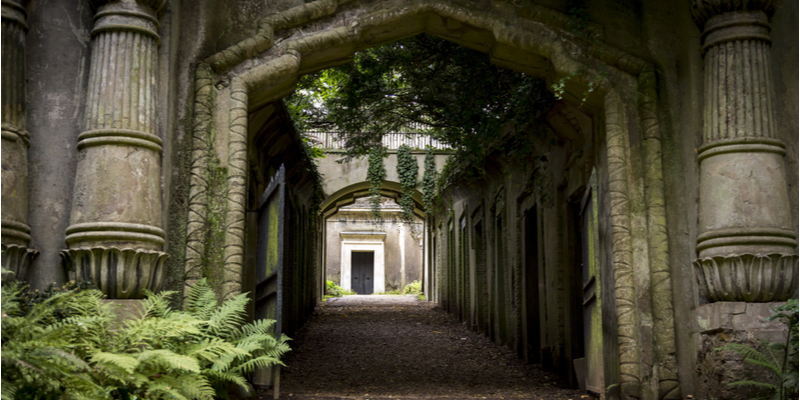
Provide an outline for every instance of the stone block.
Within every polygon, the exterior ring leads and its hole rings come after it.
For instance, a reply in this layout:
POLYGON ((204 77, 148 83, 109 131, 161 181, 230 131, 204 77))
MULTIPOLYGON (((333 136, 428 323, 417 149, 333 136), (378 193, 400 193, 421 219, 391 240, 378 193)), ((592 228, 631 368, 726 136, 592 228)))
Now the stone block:
POLYGON ((783 303, 746 303, 746 312, 732 315, 731 319, 732 329, 745 331, 764 330, 780 330, 784 329, 784 325, 779 321, 766 321, 774 313, 773 308, 783 303))
POLYGON ((720 329, 733 329, 732 316, 746 313, 747 303, 743 302, 716 302, 701 306, 695 309, 695 314, 698 330, 702 332, 707 331, 712 331, 720 329))

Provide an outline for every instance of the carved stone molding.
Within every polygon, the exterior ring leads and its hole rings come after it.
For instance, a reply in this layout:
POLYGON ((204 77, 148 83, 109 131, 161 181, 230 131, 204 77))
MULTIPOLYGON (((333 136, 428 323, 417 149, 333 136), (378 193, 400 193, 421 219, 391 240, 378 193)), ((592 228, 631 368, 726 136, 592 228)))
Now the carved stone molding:
POLYGON ((763 12, 767 17, 771 17, 777 8, 778 0, 749 0, 745 1, 737 0, 692 0, 692 14, 697 24, 702 28, 708 20, 715 16, 728 13, 749 12, 763 12))
POLYGON ((791 224, 791 210, 787 188, 785 165, 786 146, 779 140, 774 110, 777 106, 771 64, 770 18, 776 9, 777 0, 695 0, 692 4, 693 17, 703 31, 701 39, 704 64, 703 144, 698 150, 700 172, 698 234, 696 251, 698 258, 694 263, 701 288, 709 301, 750 301, 759 302, 787 300, 797 282, 797 233, 791 224))
POLYGON ((160 287, 161 272, 166 254, 162 253, 165 235, 162 229, 161 167, 162 141, 157 132, 157 75, 159 35, 157 13, 166 4, 166 0, 148 1, 123 0, 90 2, 96 12, 92 34, 92 52, 84 118, 84 132, 79 135, 77 148, 80 154, 76 173, 74 199, 65 239, 70 249, 62 252, 74 274, 81 279, 91 278, 111 298, 140 298, 144 288, 156 291, 160 287))
POLYGON ((62 259, 71 279, 76 280, 91 280, 99 290, 112 299, 137 299, 144 298, 146 289, 157 293, 161 288, 164 275, 164 265, 168 255, 162 252, 127 248, 103 247, 67 249, 61 252, 62 259))
POLYGON ((36 250, 28 248, 24 246, 2 244, 2 267, 7 270, 13 272, 14 274, 12 279, 23 281, 27 280, 28 271, 32 260, 39 252, 36 250))
POLYGON ((31 239, 31 228, 27 225, 28 203, 28 173, 27 156, 30 136, 26 129, 26 104, 25 45, 28 28, 26 23, 27 17, 22 1, 2 0, 1 6, 2 14, 2 89, 2 179, 2 229, 3 267, 16 273, 15 278, 24 280, 32 258, 38 252, 25 248, 31 239))
POLYGON ((796 294, 798 285, 798 255, 780 254, 742 254, 735 255, 700 258, 694 261, 699 286, 710 302, 724 301, 767 302, 788 300, 796 294))

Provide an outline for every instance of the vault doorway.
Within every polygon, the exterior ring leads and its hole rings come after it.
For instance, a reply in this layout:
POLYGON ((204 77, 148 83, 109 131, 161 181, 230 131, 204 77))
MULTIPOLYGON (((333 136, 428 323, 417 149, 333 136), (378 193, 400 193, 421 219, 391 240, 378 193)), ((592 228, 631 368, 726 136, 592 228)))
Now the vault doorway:
POLYGON ((360 295, 373 293, 374 269, 374 257, 375 253, 371 251, 353 251, 351 255, 352 265, 351 289, 360 295))

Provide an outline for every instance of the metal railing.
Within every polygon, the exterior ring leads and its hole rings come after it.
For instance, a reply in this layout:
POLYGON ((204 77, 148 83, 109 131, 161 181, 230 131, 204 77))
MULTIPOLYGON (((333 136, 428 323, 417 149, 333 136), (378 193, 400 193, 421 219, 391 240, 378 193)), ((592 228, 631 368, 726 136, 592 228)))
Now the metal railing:
MULTIPOLYGON (((400 145, 405 144, 412 148, 419 149, 425 149, 427 145, 437 149, 449 149, 449 147, 434 139, 427 135, 416 133, 391 133, 384 135, 382 142, 383 146, 390 150, 396 150, 400 145)), ((337 132, 323 131, 307 131, 302 134, 312 140, 312 145, 324 149, 331 149, 336 150, 341 149, 345 149, 345 140, 337 140, 337 132)))

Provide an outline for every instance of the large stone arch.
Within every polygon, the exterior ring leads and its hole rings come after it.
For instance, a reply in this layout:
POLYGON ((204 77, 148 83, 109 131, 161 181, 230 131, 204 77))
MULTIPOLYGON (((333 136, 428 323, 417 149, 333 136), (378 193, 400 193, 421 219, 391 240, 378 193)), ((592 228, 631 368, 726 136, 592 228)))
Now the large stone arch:
MULTIPOLYGON (((370 183, 366 181, 356 183, 341 189, 327 197, 323 201, 320 206, 320 213, 325 217, 334 213, 341 207, 352 204, 357 198, 369 196, 370 183)), ((381 189, 381 196, 388 197, 397 200, 403 192, 401 183, 392 181, 383 181, 381 189)), ((417 190, 413 192, 414 214, 424 220, 424 208, 422 202, 422 193, 417 190)))
MULTIPOLYGON (((319 0, 262 18, 255 35, 198 63, 196 72, 189 214, 187 226, 186 271, 198 271, 206 260, 198 244, 205 236, 209 197, 225 199, 224 266, 208 266, 224 269, 226 283, 240 279, 243 266, 248 112, 292 93, 299 76, 349 61, 355 51, 426 32, 487 53, 494 63, 554 81, 567 77, 564 98, 578 105, 589 84, 594 88, 582 106, 599 116, 604 126, 604 175, 609 187, 605 202, 612 238, 612 268, 614 273, 622 395, 626 397, 680 398, 676 367, 672 293, 667 241, 660 131, 656 115, 656 74, 652 65, 612 47, 569 33, 570 17, 536 6, 513 8, 502 2, 478 11, 447 1, 372 0, 352 1, 319 0), (212 187, 205 178, 213 163, 227 170, 226 184, 212 187)), ((233 283, 225 290, 235 292, 241 289, 233 283)), ((197 278, 187 273, 187 284, 197 278)))

